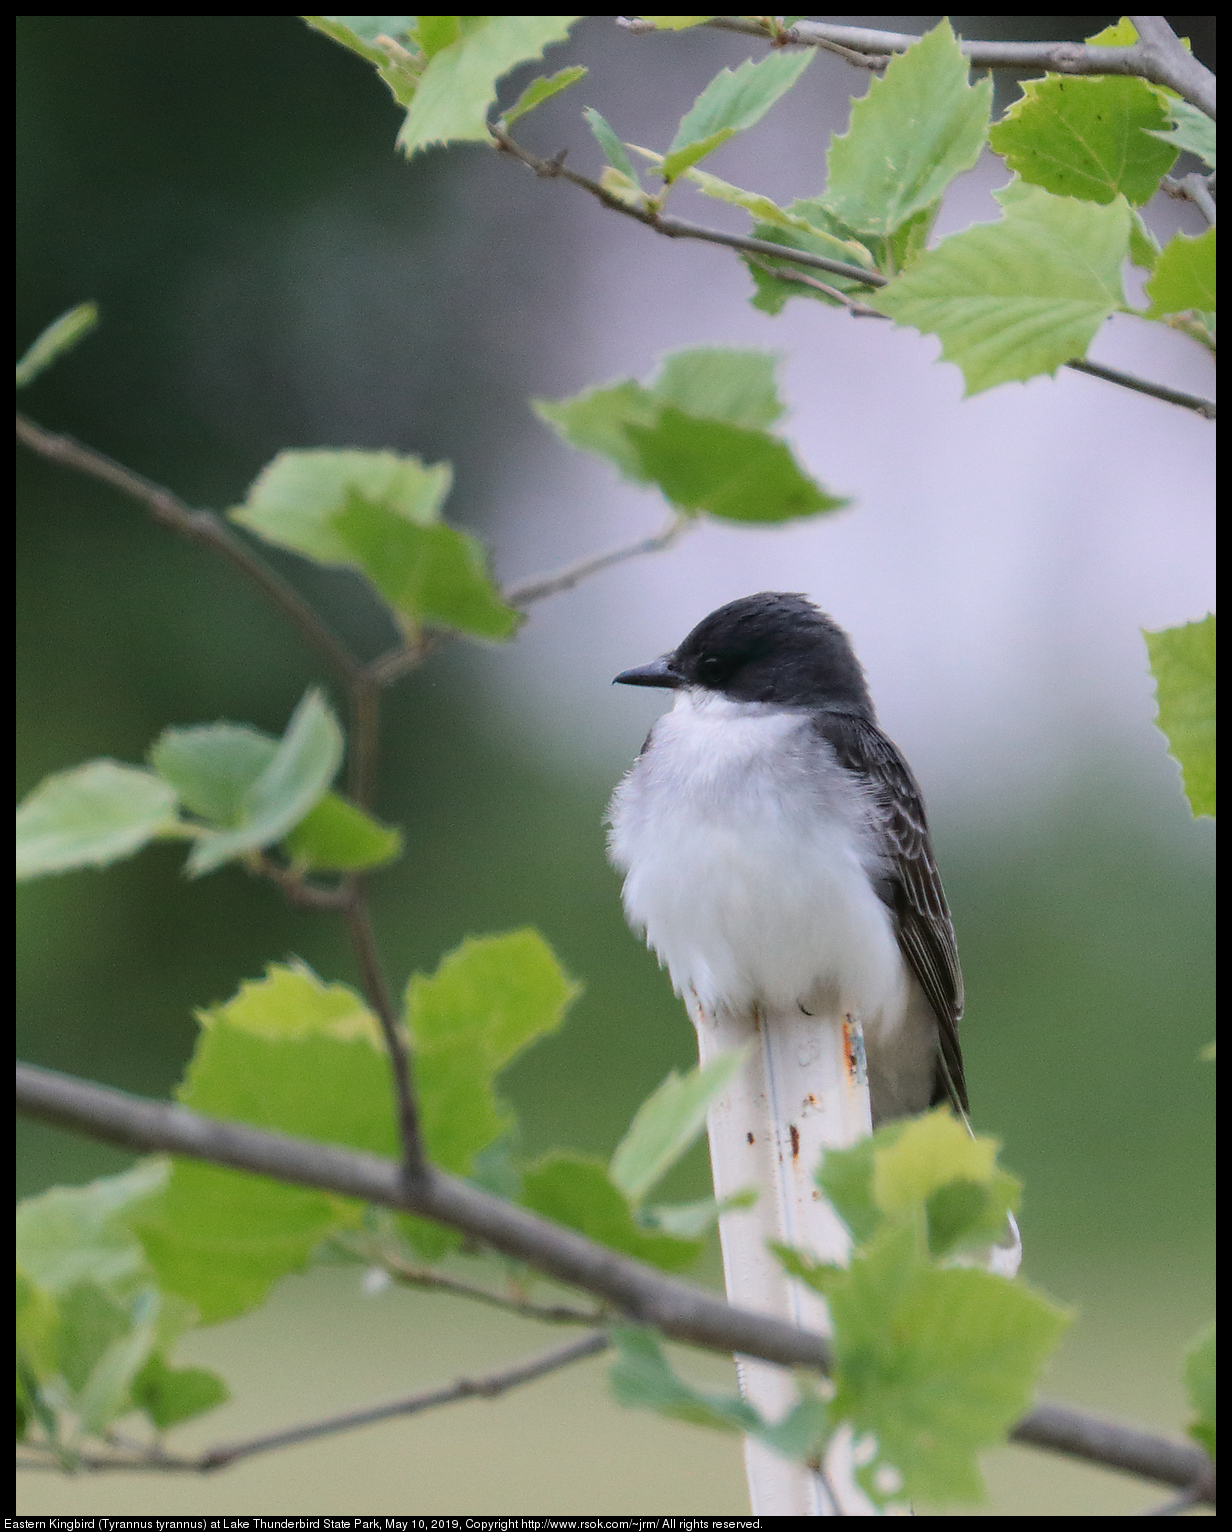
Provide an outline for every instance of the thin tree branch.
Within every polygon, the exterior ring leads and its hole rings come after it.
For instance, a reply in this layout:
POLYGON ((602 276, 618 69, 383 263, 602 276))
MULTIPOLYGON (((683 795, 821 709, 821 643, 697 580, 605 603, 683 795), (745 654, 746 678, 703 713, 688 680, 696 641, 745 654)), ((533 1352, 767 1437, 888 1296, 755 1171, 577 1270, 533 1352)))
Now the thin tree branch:
POLYGON ((564 180, 588 192, 605 206, 651 227, 666 237, 701 240, 752 254, 784 259, 808 267, 826 271, 877 287, 885 285, 889 279, 865 268, 770 242, 737 235, 695 224, 662 213, 654 206, 634 206, 622 201, 597 182, 565 167, 562 155, 547 161, 532 154, 499 128, 492 128, 492 137, 497 147, 530 168, 539 178, 564 180))
POLYGON ((355 897, 353 887, 345 881, 332 887, 311 883, 291 868, 283 867, 267 854, 257 851, 247 864, 255 873, 275 883, 291 903, 303 908, 321 911, 339 911, 347 909, 355 897))
POLYGON ((386 977, 377 950, 361 878, 354 882, 355 895, 344 910, 344 917, 360 971, 362 988, 378 1017, 389 1055, 397 1102, 404 1177, 408 1187, 419 1185, 428 1176, 428 1166, 421 1135, 409 1044, 391 997, 386 977))
POLYGON ((684 531, 695 523, 695 517, 680 515, 673 518, 662 531, 637 542, 584 558, 553 573, 531 578, 504 589, 502 597, 506 604, 520 609, 546 597, 572 588, 588 577, 605 569, 639 556, 663 550, 679 538, 684 531))
MULTIPOLYGON (((1071 75, 1132 75, 1168 87, 1214 120, 1216 97, 1215 76, 1183 48, 1163 17, 1131 17, 1141 41, 1126 47, 1107 47, 1064 41, 1036 42, 960 40, 960 47, 973 67, 1019 71, 1042 70, 1071 75)), ((880 57, 904 51, 919 40, 919 35, 803 20, 784 30, 758 17, 713 17, 705 24, 711 27, 758 37, 780 46, 792 44, 832 49, 835 45, 860 55, 880 57)))
POLYGON ((1163 401, 1189 409, 1212 421, 1216 420, 1216 403, 1212 401, 1142 379, 1113 368, 1085 359, 1075 359, 1063 364, 1071 369, 1118 385, 1163 401))
POLYGON ((301 595, 211 511, 190 508, 169 491, 67 435, 52 433, 18 412, 16 419, 16 438, 44 459, 83 473, 109 485, 145 505, 160 524, 217 553, 254 583, 320 654, 349 687, 362 673, 361 663, 321 619, 301 595))
MULTIPOLYGON (((637 208, 621 201, 596 182, 566 169, 560 157, 545 161, 530 153, 500 130, 492 130, 496 146, 528 166, 536 175, 548 179, 563 179, 588 192, 608 208, 636 220, 667 237, 693 239, 724 246, 749 255, 765 257, 826 271, 875 288, 886 286, 890 280, 883 274, 762 240, 730 234, 657 213, 653 208, 637 208)), ((1206 419, 1215 420, 1216 403, 1099 364, 1075 359, 1064 364, 1073 369, 1199 413, 1206 419)), ((862 305, 860 312, 869 314, 877 312, 862 305)), ((775 274, 791 280, 784 272, 778 270, 775 274)), ((513 605, 511 592, 505 596, 513 605)))
POLYGON ((805 273, 789 271, 777 268, 758 258, 750 258, 749 264, 757 267, 768 274, 780 279, 809 287, 822 293, 845 308, 855 316, 884 319, 888 316, 852 298, 838 289, 805 273))
MULTIPOLYGON (((669 1337, 721 1353, 733 1352, 786 1365, 831 1370, 830 1342, 769 1316, 741 1310, 428 1165, 421 1180, 410 1183, 393 1162, 331 1145, 296 1139, 239 1124, 214 1120, 179 1106, 145 1099, 28 1064, 17 1064, 17 1103, 23 1113, 138 1152, 168 1152, 431 1217, 570 1285, 589 1291, 637 1322, 656 1327, 669 1337)), ((1196 1485, 1201 1503, 1215 1503, 1214 1466, 1201 1448, 1103 1420, 1058 1403, 1039 1402, 1014 1429, 1009 1438, 1186 1490, 1196 1485)))
MULTIPOLYGON (((559 1371, 576 1362, 601 1353, 611 1344, 607 1335, 600 1330, 501 1370, 478 1378, 459 1378, 453 1383, 381 1405, 338 1414, 315 1421, 231 1443, 220 1444, 195 1457, 172 1456, 155 1449, 123 1456, 81 1455, 76 1466, 89 1471, 147 1471, 208 1473, 227 1467, 252 1456, 399 1417, 414 1415, 469 1398, 496 1399, 513 1389, 559 1371)), ((44 1461, 18 1457, 16 1466, 29 1468, 58 1467, 50 1458, 44 1461)))
POLYGON ((377 1251, 370 1257, 378 1269, 388 1274, 399 1285, 444 1292, 543 1323, 595 1325, 603 1322, 605 1316, 601 1311, 580 1309, 567 1305, 547 1305, 503 1295, 433 1270, 410 1266, 391 1255, 377 1251))
POLYGON ((373 800, 379 747, 381 684, 367 668, 352 680, 349 686, 350 724, 348 774, 348 788, 350 795, 361 808, 370 809, 373 800))

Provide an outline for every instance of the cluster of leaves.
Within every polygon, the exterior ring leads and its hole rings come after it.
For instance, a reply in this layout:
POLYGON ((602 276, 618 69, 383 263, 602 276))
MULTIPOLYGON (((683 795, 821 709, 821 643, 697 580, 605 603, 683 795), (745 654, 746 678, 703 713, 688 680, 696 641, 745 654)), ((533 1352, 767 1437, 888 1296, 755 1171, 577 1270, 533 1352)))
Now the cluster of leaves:
MULTIPOLYGON (((344 1257, 397 1271, 463 1251, 457 1233, 419 1218, 380 1213, 336 1196, 187 1160, 151 1159, 118 1176, 28 1199, 18 1209, 19 1437, 37 1423, 44 1439, 71 1454, 136 1408, 160 1430, 223 1402, 225 1387, 198 1369, 171 1369, 166 1354, 183 1329, 236 1317, 263 1302, 276 1282, 317 1260, 344 1257)), ((527 1047, 557 1029, 577 991, 537 932, 525 930, 462 943, 431 975, 414 975, 406 987, 402 1018, 415 1049, 422 1130, 429 1157, 440 1168, 475 1180, 616 1249, 673 1272, 693 1264, 720 1210, 712 1203, 648 1207, 647 1196, 703 1128, 707 1107, 742 1062, 736 1054, 680 1078, 673 1072, 642 1106, 610 1163, 558 1152, 531 1164, 518 1163, 516 1122, 497 1089, 497 1076, 527 1047)), ((399 1152, 380 1024, 358 994, 295 963, 273 966, 225 1003, 200 1012, 198 1042, 177 1095, 181 1103, 207 1115, 385 1156, 399 1152)))
MULTIPOLYGON (((35 1429, 65 1460, 137 1408, 160 1430, 225 1399, 222 1383, 166 1362, 176 1336, 191 1325, 221 1322, 259 1305, 281 1277, 338 1254, 394 1270, 466 1252, 457 1233, 419 1218, 376 1213, 335 1197, 189 1161, 150 1161, 125 1175, 31 1199, 19 1212, 19 1434, 35 1429)), ((423 1142, 431 1161, 622 1252, 673 1272, 695 1263, 721 1210, 712 1198, 681 1206, 651 1203, 655 1186, 702 1130, 708 1106, 741 1060, 720 1058, 681 1079, 672 1073, 642 1107, 610 1163, 563 1151, 520 1163, 515 1121, 496 1090, 497 1075, 527 1047, 559 1026, 576 989, 535 931, 466 941, 431 975, 410 978, 400 1018, 413 1045, 423 1142)), ((234 864, 291 878, 366 872, 399 856, 402 836, 332 788, 346 751, 343 729, 320 691, 308 690, 280 739, 232 722, 164 730, 141 767, 100 759, 44 779, 17 810, 18 878, 108 865, 159 839, 189 841, 188 876, 234 864)), ((231 519, 254 534, 317 563, 349 567, 365 581, 409 642, 429 626, 488 640, 509 639, 520 620, 493 584, 479 543, 440 520, 451 469, 383 451, 283 452, 262 471, 231 519)), ((204 1114, 383 1155, 399 1152, 381 1025, 358 994, 299 965, 275 965, 226 1003, 200 1012, 201 1031, 178 1098, 204 1114)), ((770 427, 782 413, 767 354, 701 350, 672 355, 648 389, 632 381, 539 408, 568 441, 607 456, 639 482, 657 485, 683 516, 703 511, 770 522, 840 504, 814 485, 770 427), (752 455, 761 481, 751 482, 744 456, 752 455)), ((82 309, 51 325, 20 365, 30 377, 86 333, 82 309)))
MULTIPOLYGON (((748 257, 756 307, 776 314, 792 296, 833 304, 854 296, 900 323, 939 337, 944 357, 962 369, 968 393, 1046 373, 1084 354, 1104 322, 1118 312, 1175 325, 1213 348, 1215 335, 1215 229, 1195 238, 1178 233, 1162 251, 1139 214, 1184 149, 1215 169, 1215 124, 1168 89, 1133 76, 1048 76, 1026 82, 1022 97, 993 125, 991 80, 970 83, 969 66, 946 20, 891 62, 853 107, 848 131, 831 139, 826 186, 784 206, 697 168, 723 142, 755 125, 806 71, 814 50, 780 50, 717 75, 683 117, 665 153, 626 145, 598 111, 584 113, 607 162, 600 181, 606 193, 643 214, 658 214, 678 181, 750 213, 755 238, 863 268, 882 284, 874 295, 854 276, 802 281, 800 268, 773 256, 748 257), (956 177, 973 167, 988 144, 1014 176, 998 195, 1002 217, 928 245, 942 196, 956 177), (1148 272, 1145 310, 1127 303, 1121 276, 1127 261, 1148 272), (650 162, 658 190, 644 186, 628 151, 650 162)), ((310 22, 374 62, 408 112, 397 143, 409 155, 440 143, 491 141, 499 77, 565 39, 573 18, 405 18, 309 18, 310 22), (401 88, 389 79, 390 59, 402 60, 401 88)), ((586 74, 578 65, 536 80, 496 122, 497 133, 586 74)), ((1126 46, 1138 40, 1132 22, 1124 19, 1089 39, 1095 46, 1126 46)), ((648 18, 667 31, 704 18, 648 18)))
POLYGON ((744 1400, 696 1391, 673 1371, 655 1337, 643 1331, 622 1330, 612 1380, 618 1398, 694 1423, 758 1436, 784 1455, 817 1464, 835 1432, 846 1427, 857 1440, 858 1482, 878 1506, 915 1498, 935 1505, 980 1499, 983 1489, 975 1455, 999 1440, 1028 1404, 1040 1369, 1068 1322, 1067 1316, 1027 1287, 971 1265, 1001 1233, 1018 1196, 1018 1184, 996 1165, 996 1141, 970 1137, 965 1126, 941 1109, 918 1119, 890 1124, 849 1150, 827 1152, 817 1181, 849 1229, 853 1248, 847 1266, 820 1264, 807 1252, 780 1245, 778 1254, 787 1272, 825 1297, 833 1324, 834 1373, 825 1397, 804 1385, 798 1404, 779 1422, 766 1421, 744 1400))

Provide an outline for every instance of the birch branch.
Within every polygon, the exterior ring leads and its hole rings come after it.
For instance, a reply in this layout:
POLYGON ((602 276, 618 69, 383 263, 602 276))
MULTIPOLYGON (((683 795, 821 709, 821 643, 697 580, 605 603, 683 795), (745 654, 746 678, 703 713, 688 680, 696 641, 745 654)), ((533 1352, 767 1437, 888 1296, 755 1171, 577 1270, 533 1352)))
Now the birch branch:
MULTIPOLYGON (((184 1108, 143 1098, 35 1066, 17 1064, 17 1104, 23 1114, 138 1152, 167 1152, 434 1218, 563 1282, 590 1292, 633 1321, 653 1326, 668 1337, 708 1349, 829 1372, 832 1364, 828 1341, 771 1317, 742 1310, 429 1166, 420 1182, 407 1182, 396 1163, 371 1155, 208 1118, 184 1108)), ((1009 1439, 1192 1492, 1196 1503, 1215 1504, 1215 1467, 1196 1444, 1176 1442, 1053 1402, 1041 1401, 1014 1428, 1009 1439)))

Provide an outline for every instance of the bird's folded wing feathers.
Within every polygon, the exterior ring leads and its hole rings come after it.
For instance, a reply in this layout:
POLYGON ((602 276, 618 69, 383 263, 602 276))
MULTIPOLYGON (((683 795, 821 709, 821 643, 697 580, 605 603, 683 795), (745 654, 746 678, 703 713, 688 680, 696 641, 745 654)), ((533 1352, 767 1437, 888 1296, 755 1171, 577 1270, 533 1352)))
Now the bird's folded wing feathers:
POLYGON ((881 825, 888 865, 888 886, 879 891, 896 914, 899 945, 936 1016, 940 1046, 934 1102, 948 1099, 964 1114, 969 1110, 958 1030, 964 1004, 963 985, 953 925, 932 850, 920 789, 897 747, 870 720, 851 713, 827 710, 816 715, 815 727, 832 748, 840 765, 867 778, 881 812, 881 825))

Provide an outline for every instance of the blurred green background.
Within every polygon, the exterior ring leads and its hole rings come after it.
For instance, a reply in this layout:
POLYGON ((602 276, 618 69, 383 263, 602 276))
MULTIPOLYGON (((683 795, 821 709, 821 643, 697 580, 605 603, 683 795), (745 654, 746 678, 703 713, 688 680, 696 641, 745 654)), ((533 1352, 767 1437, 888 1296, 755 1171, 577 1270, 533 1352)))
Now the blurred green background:
MULTIPOLYGON (((579 252, 571 206, 477 148, 405 162, 391 150, 399 113, 364 65, 288 18, 27 17, 19 20, 18 348, 72 303, 99 300, 103 327, 23 398, 23 407, 203 505, 233 505, 263 463, 283 446, 382 446, 455 461, 458 484, 448 514, 501 546, 502 486, 534 426, 524 401, 546 387, 542 344, 579 252)), ((1161 750, 1154 765, 1092 753, 1043 800, 964 820, 961 799, 946 798, 935 827, 969 987, 964 1043, 979 1123, 1005 1140, 1004 1162, 1025 1180, 1026 1273, 1081 1315, 1048 1380, 1049 1392, 1176 1431, 1184 1424, 1179 1349, 1212 1311, 1213 1069, 1196 1058, 1213 1031, 1213 831, 1191 821, 1161 750)), ((386 964, 399 981, 469 935, 537 924, 586 991, 561 1032, 506 1076, 529 1152, 557 1144, 609 1153, 645 1092, 692 1056, 692 1035, 662 975, 625 929, 599 826, 615 772, 506 744, 484 713, 472 658, 457 648, 399 686, 389 705, 381 812, 407 828, 407 858, 373 884, 386 964)), ((136 761, 162 727, 226 717, 279 732, 315 667, 294 638, 227 569, 154 528, 136 506, 22 453, 18 461, 19 796, 52 771, 101 754, 136 761)), ((604 1399, 596 1364, 495 1405, 481 1403, 300 1450, 203 1482, 22 1478, 23 1510, 709 1511, 744 1509, 738 1448, 726 1439, 618 1411, 604 1399)), ((157 1096, 171 1091, 193 1042, 192 1008, 223 999, 267 962, 295 952, 328 977, 355 979, 347 948, 328 918, 294 912, 236 871, 188 885, 170 848, 104 873, 54 878, 19 891, 18 1048, 23 1058, 157 1096)), ((266 1310, 193 1338, 184 1353, 223 1369, 236 1401, 184 1436, 205 1442, 404 1391, 549 1344, 553 1338, 419 1294, 362 1299, 353 1273, 325 1272, 286 1283, 266 1310)), ((1153 1490, 1009 1450, 989 1461, 995 1513, 1116 1513, 1151 1504, 1153 1490)), ((87 1141, 19 1122, 18 1195, 120 1169, 125 1157, 87 1141)), ((272 556, 369 653, 388 637, 351 582, 272 556)), ((700 1148, 676 1174, 676 1191, 700 1195, 707 1169, 700 1148)), ((584 26, 587 62, 614 48, 609 22, 584 26)), ((990 31, 991 18, 961 18, 968 36, 990 31)), ((1078 36, 1104 18, 1068 18, 1078 36)), ((720 1375, 724 1362, 685 1362, 720 1375)))

